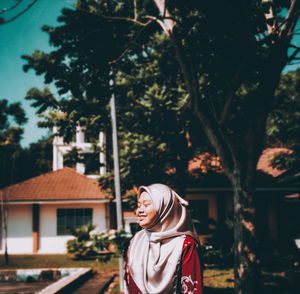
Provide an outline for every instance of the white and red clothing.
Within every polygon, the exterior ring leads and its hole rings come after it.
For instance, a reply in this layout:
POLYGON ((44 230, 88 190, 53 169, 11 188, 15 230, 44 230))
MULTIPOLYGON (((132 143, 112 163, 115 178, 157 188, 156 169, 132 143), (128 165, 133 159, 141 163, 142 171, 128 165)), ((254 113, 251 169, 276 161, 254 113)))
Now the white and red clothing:
MULTIPOLYGON (((199 249, 199 243, 189 236, 187 236, 184 241, 182 250, 182 254, 180 260, 178 264, 178 268, 176 274, 174 278, 174 284, 170 293, 203 294, 203 282, 202 271, 200 262, 199 249)), ((144 294, 138 287, 132 277, 130 273, 126 262, 125 269, 125 277, 126 285, 128 293, 133 294, 144 294)))
POLYGON ((143 192, 148 193, 153 201, 157 216, 153 224, 137 233, 131 241, 127 257, 125 268, 125 294, 163 294, 172 293, 202 294, 202 277, 200 264, 199 247, 199 243, 187 209, 188 203, 166 185, 158 184, 154 184, 147 187, 143 186, 139 188, 138 196, 143 192))

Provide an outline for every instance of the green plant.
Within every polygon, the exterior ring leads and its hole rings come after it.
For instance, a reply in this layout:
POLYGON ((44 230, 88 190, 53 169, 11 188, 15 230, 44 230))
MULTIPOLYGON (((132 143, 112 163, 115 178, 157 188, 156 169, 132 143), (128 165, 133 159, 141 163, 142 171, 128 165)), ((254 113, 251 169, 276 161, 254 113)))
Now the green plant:
POLYGON ((90 224, 89 225, 85 225, 80 227, 80 228, 71 229, 71 233, 75 238, 67 242, 67 251, 70 257, 76 259, 83 259, 96 254, 97 249, 95 245, 95 242, 92 240, 91 233, 95 228, 97 226, 90 224))
POLYGON ((103 251, 108 250, 108 248, 111 243, 110 238, 109 240, 109 235, 106 233, 101 233, 99 234, 95 234, 91 237, 97 250, 99 251, 103 251))
POLYGON ((123 255, 123 257, 124 257, 126 253, 129 246, 130 240, 132 236, 124 230, 122 230, 120 231, 115 233, 111 240, 114 245, 116 246, 118 253, 123 255))

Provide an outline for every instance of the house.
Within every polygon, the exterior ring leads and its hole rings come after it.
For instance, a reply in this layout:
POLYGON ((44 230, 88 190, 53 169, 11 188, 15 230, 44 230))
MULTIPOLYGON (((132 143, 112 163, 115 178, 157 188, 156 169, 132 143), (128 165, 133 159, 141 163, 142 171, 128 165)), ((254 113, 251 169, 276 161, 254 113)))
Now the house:
MULTIPOLYGON (((0 192, 0 199, 4 205, 2 211, 7 208, 7 240, 8 254, 50 254, 66 252, 66 242, 71 239, 70 228, 92 223, 97 226, 96 232, 107 232, 114 227, 115 207, 112 199, 101 190, 97 181, 98 175, 84 175, 85 167, 82 163, 76 163, 76 170, 63 166, 63 156, 74 147, 78 148, 83 152, 91 152, 91 144, 85 142, 83 128, 77 127, 76 141, 69 144, 64 143, 61 137, 55 136, 53 142, 53 171, 4 188, 0 192)), ((0 253, 4 253, 4 235, 3 224, 4 218, 0 217, 0 253)), ((135 216, 124 216, 125 227, 129 232, 129 223, 136 220, 135 216)), ((100 174, 105 172, 104 165, 100 165, 100 174)), ((100 143, 104 144, 103 134, 100 134, 100 143)), ((100 158, 105 159, 104 155, 100 153, 100 158)))
MULTIPOLYGON (((257 232, 259 237, 264 241, 268 238, 278 250, 285 251, 289 251, 293 245, 295 239, 300 238, 300 208, 299 187, 293 184, 278 181, 278 178, 284 175, 285 171, 274 168, 271 164, 271 160, 279 153, 290 153, 291 151, 285 148, 267 148, 263 152, 258 161, 256 183, 255 202, 257 217, 257 232)), ((225 178, 218 158, 207 153, 200 156, 190 161, 189 166, 190 182, 186 197, 192 208, 196 208, 196 218, 202 220, 198 231, 199 232, 203 242, 210 237, 209 232, 209 220, 213 220, 217 223, 223 223, 228 217, 233 215, 233 191, 229 181, 225 178)))
POLYGON ((7 240, 9 253, 64 253, 66 250, 66 241, 71 238, 68 229, 73 226, 79 226, 85 224, 87 221, 96 224, 99 231, 105 231, 109 227, 108 208, 109 201, 101 191, 98 184, 95 179, 90 179, 65 166, 63 169, 47 173, 23 182, 12 185, 1 191, 4 198, 8 199, 8 236, 7 240))

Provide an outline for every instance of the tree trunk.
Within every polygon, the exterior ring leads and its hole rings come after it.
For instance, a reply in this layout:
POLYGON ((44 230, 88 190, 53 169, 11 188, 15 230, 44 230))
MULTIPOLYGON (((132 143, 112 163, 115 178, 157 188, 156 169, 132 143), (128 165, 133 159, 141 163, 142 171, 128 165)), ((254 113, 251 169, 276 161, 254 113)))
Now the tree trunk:
POLYGON ((232 177, 234 196, 234 220, 235 224, 234 229, 234 252, 235 274, 235 294, 255 294, 260 293, 261 281, 260 261, 257 254, 258 250, 258 243, 256 233, 255 215, 254 196, 254 185, 251 181, 237 172, 235 172, 232 177))
POLYGON ((2 227, 1 229, 3 233, 2 238, 3 236, 4 242, 4 259, 6 266, 9 262, 9 259, 7 241, 7 203, 6 203, 2 192, 1 195, 1 221, 2 227))
POLYGON ((4 221, 4 227, 3 225, 4 231, 3 229, 4 233, 4 256, 5 264, 8 265, 9 263, 8 247, 7 240, 8 236, 7 225, 7 208, 6 206, 4 213, 5 214, 4 221))

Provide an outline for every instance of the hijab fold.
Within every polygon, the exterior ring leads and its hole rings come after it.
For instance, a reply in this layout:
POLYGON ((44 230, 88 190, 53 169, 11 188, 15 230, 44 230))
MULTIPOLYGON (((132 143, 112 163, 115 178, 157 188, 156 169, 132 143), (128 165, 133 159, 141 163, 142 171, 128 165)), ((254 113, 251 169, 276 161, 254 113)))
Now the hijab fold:
POLYGON ((147 192, 150 196, 157 214, 155 221, 151 226, 137 233, 131 242, 128 254, 128 263, 129 271, 136 284, 142 292, 144 294, 175 293, 174 287, 178 268, 180 261, 184 239, 188 235, 197 240, 198 236, 195 232, 190 216, 187 210, 188 202, 181 198, 177 193, 167 186, 162 184, 155 184, 148 186, 141 186, 138 191, 138 198, 143 191, 147 192))

